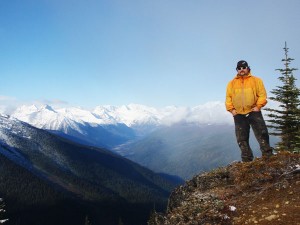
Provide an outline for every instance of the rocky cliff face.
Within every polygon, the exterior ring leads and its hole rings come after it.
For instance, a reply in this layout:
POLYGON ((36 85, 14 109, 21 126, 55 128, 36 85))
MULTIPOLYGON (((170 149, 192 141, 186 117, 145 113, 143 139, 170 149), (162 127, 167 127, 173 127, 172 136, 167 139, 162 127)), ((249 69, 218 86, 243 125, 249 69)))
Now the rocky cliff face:
POLYGON ((281 224, 300 225, 300 155, 286 152, 281 152, 267 160, 262 158, 256 159, 252 162, 246 163, 234 163, 226 167, 219 168, 207 173, 201 174, 195 177, 173 191, 169 199, 168 208, 165 214, 153 213, 147 224, 164 225, 171 225, 236 224, 281 224))

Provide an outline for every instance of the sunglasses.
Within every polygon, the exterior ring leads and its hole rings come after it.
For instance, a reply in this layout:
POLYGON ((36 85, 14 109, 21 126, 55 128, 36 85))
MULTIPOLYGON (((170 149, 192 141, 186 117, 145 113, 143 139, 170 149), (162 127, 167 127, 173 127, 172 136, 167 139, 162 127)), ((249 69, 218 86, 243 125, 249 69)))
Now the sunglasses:
POLYGON ((246 69, 249 67, 238 67, 237 70, 241 70, 246 69))

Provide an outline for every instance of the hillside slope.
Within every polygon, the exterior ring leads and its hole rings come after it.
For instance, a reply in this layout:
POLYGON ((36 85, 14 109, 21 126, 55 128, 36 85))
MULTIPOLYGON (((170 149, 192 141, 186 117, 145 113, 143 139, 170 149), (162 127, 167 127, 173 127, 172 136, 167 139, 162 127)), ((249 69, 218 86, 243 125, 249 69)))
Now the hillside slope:
MULTIPOLYGON (((51 185, 46 181, 34 175, 27 170, 11 161, 1 154, 0 155, 0 193, 5 202, 5 215, 1 218, 9 218, 9 222, 4 224, 14 224, 25 225, 30 224, 34 225, 43 224, 48 225, 55 224, 62 225, 70 223, 77 225, 84 224, 84 219, 87 214, 92 215, 89 212, 99 206, 91 204, 85 204, 74 195, 69 192, 64 191, 56 186, 51 185)), ((103 220, 110 221, 109 215, 103 220)), ((104 207, 100 208, 104 211, 104 207)), ((107 209, 106 213, 110 213, 107 209)), ((102 217, 104 218, 104 214, 102 213, 102 217)))
POLYGON ((283 152, 274 156, 269 160, 260 159, 247 163, 237 163, 202 174, 195 177, 173 191, 170 197, 167 211, 165 214, 153 213, 148 224, 165 225, 173 225, 228 224, 235 224, 242 225, 246 224, 277 225, 296 225, 300 224, 300 155, 283 152))
MULTIPOLYGON (((38 209, 41 209, 46 201, 47 205, 50 198, 45 200, 45 202, 37 201, 34 199, 44 199, 34 195, 33 190, 27 188, 38 178, 43 183, 42 188, 48 185, 50 190, 55 186, 59 191, 74 197, 78 200, 104 206, 110 209, 111 217, 111 223, 105 221, 105 224, 114 224, 118 217, 123 217, 124 219, 133 219, 126 224, 141 224, 142 220, 135 220, 136 214, 143 215, 145 222, 149 212, 155 203, 158 207, 163 208, 166 204, 167 199, 171 190, 178 184, 173 178, 156 174, 151 171, 117 155, 105 149, 95 148, 77 144, 66 140, 50 133, 44 130, 38 129, 28 124, 7 116, 0 115, 0 155, 6 163, 0 164, 0 195, 4 198, 8 198, 12 201, 6 203, 9 204, 15 202, 12 198, 23 198, 23 195, 32 196, 31 200, 38 209), (26 175, 29 179, 25 179, 20 174, 28 174, 29 171, 32 176, 26 175), (130 212, 123 216, 123 209, 130 209, 130 212), (8 169, 12 167, 12 163, 18 165, 18 169, 8 169), (16 190, 16 194, 11 194, 12 189, 16 190), (15 182, 11 183, 13 178, 17 178, 15 182), (24 187, 24 190, 19 189, 15 187, 24 187), (9 170, 11 173, 5 177, 9 170), (13 173, 12 171, 21 171, 13 173)), ((49 190, 52 196, 57 193, 49 190)), ((41 188, 35 185, 34 189, 38 190, 41 188)))

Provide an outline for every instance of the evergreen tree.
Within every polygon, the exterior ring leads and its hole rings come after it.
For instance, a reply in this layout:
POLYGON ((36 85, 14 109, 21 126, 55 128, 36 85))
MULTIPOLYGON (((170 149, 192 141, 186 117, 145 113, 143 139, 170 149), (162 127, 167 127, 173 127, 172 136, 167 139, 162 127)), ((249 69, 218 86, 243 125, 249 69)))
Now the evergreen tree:
POLYGON ((300 153, 300 146, 299 148, 300 144, 300 128, 297 136, 297 139, 296 148, 294 149, 294 153, 300 153))
POLYGON ((88 216, 86 216, 85 219, 85 225, 92 225, 92 223, 90 221, 88 216))
POLYGON ((3 217, 5 213, 5 208, 4 210, 5 206, 4 202, 2 198, 0 198, 0 224, 2 224, 6 222, 7 220, 8 222, 8 219, 4 219, 3 217))
POLYGON ((279 108, 274 109, 268 108, 265 109, 271 113, 266 115, 270 118, 266 120, 269 122, 268 127, 272 129, 271 135, 279 136, 282 140, 277 143, 278 150, 285 150, 293 152, 299 150, 300 146, 300 134, 299 136, 300 127, 299 123, 300 119, 300 108, 299 110, 300 102, 299 98, 300 94, 300 89, 296 87, 295 83, 296 79, 293 74, 293 71, 298 70, 295 68, 290 68, 290 64, 294 59, 288 57, 288 49, 285 41, 285 47, 283 48, 285 53, 285 58, 281 60, 284 62, 284 69, 275 69, 282 74, 278 78, 283 84, 270 92, 275 95, 268 99, 275 101, 279 103, 279 108))
POLYGON ((123 219, 119 218, 118 225, 124 225, 122 220, 123 219))

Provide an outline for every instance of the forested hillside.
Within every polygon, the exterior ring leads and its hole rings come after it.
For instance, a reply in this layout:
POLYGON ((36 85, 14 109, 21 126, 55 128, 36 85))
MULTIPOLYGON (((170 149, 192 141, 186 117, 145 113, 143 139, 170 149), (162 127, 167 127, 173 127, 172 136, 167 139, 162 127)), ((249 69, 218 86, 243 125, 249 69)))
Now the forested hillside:
POLYGON ((0 127, 0 147, 1 165, 0 177, 1 183, 0 196, 4 198, 7 205, 7 212, 10 217, 10 221, 14 221, 19 224, 69 224, 64 221, 75 220, 74 224, 83 224, 78 221, 83 221, 87 215, 97 224, 115 224, 120 219, 126 224, 145 224, 150 211, 155 207, 160 210, 166 207, 167 199, 170 192, 180 181, 168 176, 162 176, 104 149, 88 147, 71 142, 42 130, 33 127, 27 124, 11 118, 2 116, 0 127), (54 223, 50 220, 41 221, 51 215, 59 219, 54 223))

